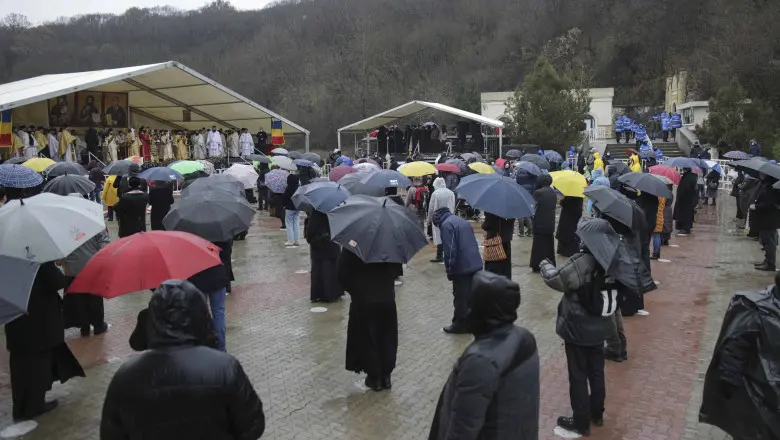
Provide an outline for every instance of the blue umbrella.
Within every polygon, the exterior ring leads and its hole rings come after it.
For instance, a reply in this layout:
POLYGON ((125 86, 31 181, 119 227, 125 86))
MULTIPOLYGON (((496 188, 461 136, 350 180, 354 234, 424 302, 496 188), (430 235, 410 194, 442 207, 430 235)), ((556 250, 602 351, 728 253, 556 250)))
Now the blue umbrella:
POLYGON ((676 157, 664 161, 664 165, 673 167, 684 168, 700 168, 706 170, 708 167, 706 163, 703 160, 699 159, 683 157, 676 157))
POLYGON ((0 187, 15 188, 21 189, 34 187, 39 185, 44 182, 42 176, 31 169, 17 164, 4 164, 0 166, 0 187))
POLYGON ((544 150, 544 157, 549 160, 548 161, 556 163, 562 163, 563 161, 563 157, 557 152, 553 150, 544 150))
POLYGON ((310 167, 314 164, 310 161, 305 159, 297 159, 294 161, 295 165, 305 167, 310 167))
POLYGON ((463 178, 455 191, 460 199, 464 199, 473 207, 493 214, 506 219, 533 217, 535 203, 531 194, 513 180, 496 174, 475 174, 463 178))
POLYGON ((350 197, 350 193, 340 185, 336 183, 328 181, 320 181, 301 186, 292 197, 293 204, 299 209, 310 213, 313 209, 324 213, 328 212, 345 201, 350 197))
POLYGON ((405 176, 399 172, 394 170, 381 170, 376 172, 368 174, 361 179, 361 183, 372 186, 382 188, 398 187, 405 188, 411 185, 411 181, 405 176))
POLYGON ((527 173, 538 177, 544 173, 542 169, 535 164, 530 162, 522 161, 515 164, 515 169, 524 169, 527 173))
POLYGON ((351 166, 353 165, 353 161, 347 156, 341 156, 335 161, 336 166, 343 165, 347 166, 351 166))
POLYGON ((744 160, 748 159, 752 157, 751 155, 741 151, 735 150, 736 151, 731 151, 727 152, 724 156, 724 158, 735 160, 744 160))
POLYGON ((166 167, 154 167, 146 170, 140 173, 138 177, 150 181, 174 181, 183 179, 182 175, 178 172, 170 168, 166 167))

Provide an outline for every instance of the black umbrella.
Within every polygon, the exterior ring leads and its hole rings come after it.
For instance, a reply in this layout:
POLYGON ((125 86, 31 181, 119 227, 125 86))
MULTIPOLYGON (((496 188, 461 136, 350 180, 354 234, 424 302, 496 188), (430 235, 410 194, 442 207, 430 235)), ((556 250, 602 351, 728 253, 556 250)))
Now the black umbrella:
POLYGON ((268 164, 272 163, 272 159, 268 156, 263 155, 259 154, 252 154, 247 156, 247 160, 248 159, 252 161, 256 161, 260 163, 264 163, 268 164))
POLYGON ((73 162, 58 162, 53 165, 46 170, 46 175, 50 178, 65 175, 74 175, 83 176, 88 174, 85 168, 81 165, 77 163, 73 162))
POLYGON ((42 191, 56 194, 64 196, 75 193, 86 195, 95 190, 96 184, 83 176, 73 175, 62 175, 51 180, 45 185, 42 191))
POLYGON ((360 194, 377 197, 381 197, 385 195, 385 188, 362 183, 362 178, 371 173, 360 172, 349 174, 341 178, 338 182, 344 188, 352 195, 360 194))
POLYGON ((287 157, 294 160, 297 159, 301 159, 303 155, 302 153, 295 151, 290 151, 287 155, 287 157))
POLYGON ((550 165, 547 159, 537 154, 527 154, 520 157, 520 161, 530 162, 538 166, 540 169, 549 170, 550 165))
POLYGON ((659 197, 663 197, 667 198, 672 196, 672 192, 663 182, 653 175, 648 173, 631 172, 619 177, 618 180, 622 183, 631 187, 639 191, 645 192, 659 197))
POLYGON ((118 160, 112 162, 103 169, 104 174, 111 175, 118 175, 120 176, 129 174, 129 168, 134 163, 126 160, 118 160))
POLYGON ((307 152, 309 153, 304 153, 301 158, 312 162, 319 165, 321 161, 321 157, 317 154, 312 152, 307 152))
POLYGON ((0 291, 0 325, 5 324, 22 315, 27 311, 28 304, 32 287, 38 271, 40 263, 0 255, 0 277, 3 281, 3 287, 0 291))
POLYGON ((683 168, 700 168, 704 170, 708 169, 707 163, 700 159, 695 158, 679 157, 673 157, 675 158, 668 159, 664 161, 663 165, 674 167, 683 168))
POLYGON ((244 185, 238 180, 231 176, 223 174, 216 174, 211 176, 203 177, 195 179, 193 182, 183 189, 181 194, 182 198, 188 197, 201 191, 223 191, 234 195, 244 197, 244 185))
POLYGON ((191 233, 211 242, 219 242, 229 240, 238 233, 248 230, 255 212, 251 205, 242 197, 223 191, 213 191, 205 190, 192 193, 175 204, 163 220, 164 229, 191 233))
POLYGON ((734 165, 740 167, 756 171, 760 173, 765 174, 776 179, 780 179, 780 166, 766 161, 759 158, 751 158, 751 159, 739 161, 735 162, 734 165))
POLYGON ((405 176, 399 172, 394 170, 382 170, 370 173, 369 173, 361 178, 361 183, 371 186, 382 188, 405 188, 411 185, 411 181, 405 176))
POLYGON ((656 286, 649 271, 633 247, 625 241, 624 237, 616 232, 606 219, 583 217, 578 224, 577 234, 582 243, 604 269, 607 274, 613 277, 629 289, 635 292, 643 293, 655 290, 656 286))
POLYGON ((630 228, 633 228, 633 207, 628 199, 617 191, 613 190, 608 187, 607 186, 590 186, 584 190, 584 194, 593 201, 593 206, 603 213, 611 217, 630 228))
POLYGON ((350 197, 350 193, 339 184, 326 180, 324 181, 312 182, 307 185, 301 185, 292 197, 292 202, 298 209, 303 210, 310 214, 313 209, 325 213, 326 213, 345 201, 350 197))
POLYGON ((7 164, 18 164, 20 165, 30 159, 28 159, 24 157, 13 157, 2 163, 7 164))
POLYGON ((427 246, 428 242, 417 218, 412 217, 406 208, 385 197, 372 197, 364 195, 350 196, 345 203, 328 212, 328 216, 332 240, 356 255, 366 263, 406 263, 420 250, 427 246))
POLYGON ((507 158, 514 159, 518 159, 523 156, 522 152, 516 149, 512 149, 508 151, 503 155, 507 158))
POLYGON ((622 175, 631 172, 631 171, 627 164, 622 162, 613 162, 608 165, 608 167, 615 169, 618 175, 622 175))

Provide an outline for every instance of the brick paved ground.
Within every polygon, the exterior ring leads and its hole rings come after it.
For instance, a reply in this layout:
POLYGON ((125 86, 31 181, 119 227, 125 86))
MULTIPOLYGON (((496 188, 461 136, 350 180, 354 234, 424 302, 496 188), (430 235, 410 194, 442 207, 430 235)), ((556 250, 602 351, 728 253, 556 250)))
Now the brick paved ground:
MULTIPOLYGON (((308 298, 309 274, 296 272, 309 268, 307 247, 294 250, 282 248, 285 238, 274 220, 259 214, 246 242, 236 243, 234 254, 237 281, 228 302, 228 351, 239 358, 265 404, 268 425, 264 439, 425 439, 437 397, 455 359, 470 341, 468 336, 446 336, 439 329, 451 320, 451 294, 441 266, 429 263, 433 249, 424 250, 406 270, 405 283, 398 290, 400 344, 393 391, 380 393, 365 391, 360 377, 343 369, 348 302, 333 304, 325 313, 311 313, 308 298)), ((697 424, 702 381, 730 294, 735 290, 757 288, 771 283, 771 274, 754 273, 751 263, 759 258, 757 243, 726 233, 733 210, 730 198, 717 209, 709 206, 703 210, 693 236, 672 238, 676 248, 665 248, 663 256, 671 263, 653 262, 654 275, 662 284, 645 299, 650 316, 626 318, 629 347, 629 362, 607 365, 607 408, 605 428, 595 428, 592 439, 717 439, 725 437, 716 429, 697 424)), ((106 314, 113 328, 102 337, 80 338, 77 331, 67 333, 69 345, 85 367, 88 377, 56 386, 49 396, 60 399, 59 409, 38 419, 41 425, 25 439, 97 439, 103 395, 113 373, 132 353, 127 343, 137 312, 145 305, 149 293, 139 293, 106 302, 106 314)), ((525 238, 513 241, 514 278, 521 283, 523 299, 517 322, 536 334, 542 365, 541 438, 552 438, 556 416, 569 413, 567 375, 562 343, 553 332, 558 294, 549 289, 527 268, 530 240, 525 238)), ((10 424, 11 404, 6 352, 0 353, 0 428, 10 424)))

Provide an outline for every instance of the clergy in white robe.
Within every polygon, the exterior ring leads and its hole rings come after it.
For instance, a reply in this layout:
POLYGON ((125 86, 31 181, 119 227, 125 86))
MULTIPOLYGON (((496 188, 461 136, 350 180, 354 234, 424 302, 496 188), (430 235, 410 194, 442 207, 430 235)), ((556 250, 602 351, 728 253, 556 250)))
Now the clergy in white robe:
POLYGON ((29 133, 25 130, 21 129, 16 132, 22 142, 24 147, 23 152, 25 159, 31 159, 37 157, 37 145, 34 137, 29 133))
POLYGON ((191 137, 192 150, 191 154, 195 160, 205 159, 206 155, 206 150, 204 136, 202 132, 198 131, 191 137))
POLYGON ((249 133, 247 129, 243 129, 239 139, 239 143, 241 150, 241 156, 245 157, 253 153, 254 147, 253 136, 249 133))
POLYGON ((206 140, 206 145, 208 149, 208 153, 209 157, 221 157, 223 152, 223 145, 221 133, 216 130, 216 127, 212 127, 212 129, 208 132, 206 140))
POLYGON ((48 144, 48 149, 51 160, 59 161, 59 156, 58 151, 59 145, 59 141, 54 131, 50 131, 47 136, 48 144))
POLYGON ((239 140, 240 138, 238 132, 234 131, 229 134, 227 142, 229 154, 230 157, 239 157, 239 140))
POLYGON ((173 156, 172 139, 170 132, 166 131, 162 131, 160 136, 160 140, 163 147, 163 160, 170 160, 174 158, 173 156))
POLYGON ((118 160, 118 155, 117 140, 113 133, 109 132, 105 138, 105 142, 107 146, 107 151, 109 160, 113 162, 114 161, 118 160))

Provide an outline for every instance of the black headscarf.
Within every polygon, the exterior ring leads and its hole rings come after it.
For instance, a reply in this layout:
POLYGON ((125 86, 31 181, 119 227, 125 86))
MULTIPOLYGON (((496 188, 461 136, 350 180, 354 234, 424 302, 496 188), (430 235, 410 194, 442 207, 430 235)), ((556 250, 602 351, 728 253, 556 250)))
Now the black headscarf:
POLYGON ((216 335, 205 295, 189 281, 175 280, 170 280, 161 284, 155 291, 150 301, 149 306, 151 323, 150 348, 159 348, 175 346, 202 345, 217 348, 217 342, 216 335))
POLYGON ((472 306, 468 316, 469 323, 475 336, 485 334, 505 325, 514 323, 517 318, 517 310, 521 301, 520 288, 518 284, 500 275, 485 271, 479 271, 474 276, 472 282, 472 289, 473 293, 472 306))

